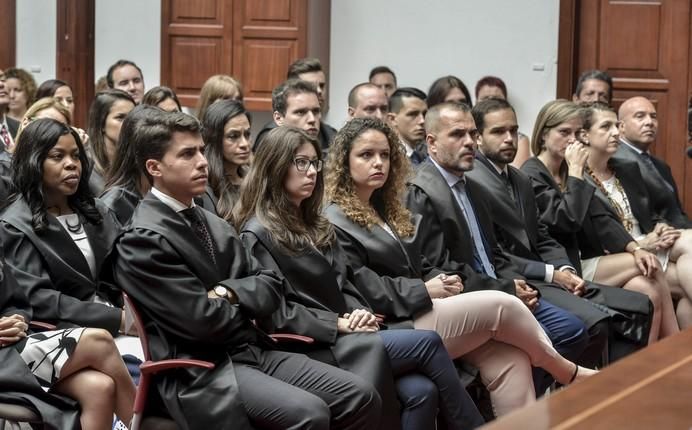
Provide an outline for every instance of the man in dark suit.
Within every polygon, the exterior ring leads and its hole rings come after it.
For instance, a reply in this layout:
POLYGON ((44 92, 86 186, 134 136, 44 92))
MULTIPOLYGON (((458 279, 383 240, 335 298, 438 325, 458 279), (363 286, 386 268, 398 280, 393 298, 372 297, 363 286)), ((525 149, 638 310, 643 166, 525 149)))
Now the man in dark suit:
POLYGON ((147 331, 153 359, 192 358, 213 361, 215 369, 190 368, 165 374, 158 382, 157 388, 168 410, 180 428, 218 428, 223 423, 241 429, 251 429, 251 423, 271 428, 376 428, 379 420, 381 400, 371 385, 358 377, 335 367, 312 360, 303 355, 273 350, 271 339, 253 324, 252 319, 270 316, 281 304, 284 280, 273 272, 262 269, 242 245, 236 233, 228 223, 195 205, 192 198, 204 192, 207 181, 207 166, 198 120, 184 113, 170 113, 158 120, 144 121, 137 128, 138 141, 145 142, 138 150, 136 160, 139 169, 151 182, 152 188, 137 207, 128 227, 117 243, 114 267, 115 280, 131 297, 140 311, 147 331))
POLYGON ((14 146, 14 142, 19 126, 19 122, 7 116, 6 113, 10 100, 8 91, 5 82, 6 78, 5 77, 4 71, 0 70, 0 149, 4 151, 14 146))
POLYGON ((472 110, 474 121, 479 131, 477 157, 474 169, 465 175, 475 179, 485 192, 486 200, 491 208, 496 235, 507 255, 519 269, 521 274, 535 283, 543 297, 579 316, 589 329, 591 340, 588 350, 580 359, 591 365, 598 362, 610 333, 609 320, 611 313, 607 307, 593 305, 590 300, 601 305, 613 305, 620 310, 626 301, 641 303, 643 308, 647 307, 648 297, 635 292, 588 284, 579 276, 580 268, 579 261, 572 262, 563 246, 550 236, 547 226, 540 221, 535 197, 530 180, 525 174, 509 164, 513 161, 517 151, 518 129, 516 114, 511 105, 505 99, 488 99, 478 103, 472 110))
POLYGON ((650 154, 649 148, 656 141, 658 125, 656 109, 650 101, 643 97, 634 97, 623 102, 619 109, 618 115, 620 122, 620 145, 614 158, 618 158, 637 162, 652 200, 651 202, 654 212, 661 216, 672 225, 678 228, 692 228, 692 222, 683 209, 678 194, 678 190, 670 168, 664 161, 650 154))
POLYGON ((502 251, 495 238, 491 214, 481 187, 464 173, 473 170, 477 130, 469 108, 466 104, 445 103, 432 107, 426 117, 427 140, 429 159, 419 165, 416 175, 410 186, 407 204, 411 212, 422 214, 421 240, 425 257, 434 265, 444 265, 444 255, 447 251, 451 260, 468 264, 484 275, 501 280, 513 280, 515 294, 532 310, 559 352, 569 358, 575 359, 582 354, 589 340, 584 323, 575 316, 543 299, 539 299, 539 293, 527 283, 516 267, 502 251))
POLYGON ((387 116, 388 123, 399 137, 400 142, 411 162, 415 165, 422 163, 427 157, 427 150, 425 142, 425 117, 427 110, 426 96, 424 92, 416 88, 408 87, 403 87, 396 90, 389 99, 389 112, 387 116))

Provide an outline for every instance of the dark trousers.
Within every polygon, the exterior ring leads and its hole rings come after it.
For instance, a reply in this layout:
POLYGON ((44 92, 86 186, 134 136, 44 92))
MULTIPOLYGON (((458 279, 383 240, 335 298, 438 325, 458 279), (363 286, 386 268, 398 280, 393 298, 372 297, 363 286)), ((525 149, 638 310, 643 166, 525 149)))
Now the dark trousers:
POLYGON ((397 390, 404 409, 402 413, 402 429, 433 429, 438 406, 442 420, 449 429, 466 429, 475 428, 485 423, 470 397, 459 380, 457 372, 438 334, 434 331, 422 330, 386 330, 379 332, 389 357, 396 381, 397 390))
POLYGON ((376 429, 379 423, 381 406, 381 400, 372 385, 356 375, 333 366, 311 359, 304 355, 279 351, 262 351, 257 356, 257 366, 238 363, 234 364, 239 391, 248 415, 256 426, 262 428, 303 429, 376 429))
MULTIPOLYGON (((589 334, 583 321, 573 314, 543 299, 541 299, 533 314, 550 339, 555 349, 564 357, 575 362, 580 357, 586 348, 589 342, 589 334)), ((534 377, 534 383, 537 395, 541 396, 552 383, 553 379, 542 369, 534 369, 533 373, 534 377)))

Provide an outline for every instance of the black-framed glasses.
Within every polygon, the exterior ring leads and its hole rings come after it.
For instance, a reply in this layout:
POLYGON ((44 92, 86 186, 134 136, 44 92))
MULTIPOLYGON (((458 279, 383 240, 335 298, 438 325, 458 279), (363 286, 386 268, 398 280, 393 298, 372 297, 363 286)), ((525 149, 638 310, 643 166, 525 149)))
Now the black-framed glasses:
POLYGON ((323 160, 319 159, 311 160, 307 158, 294 158, 293 162, 296 168, 300 172, 307 172, 311 164, 315 168, 316 172, 321 172, 323 168, 323 160))

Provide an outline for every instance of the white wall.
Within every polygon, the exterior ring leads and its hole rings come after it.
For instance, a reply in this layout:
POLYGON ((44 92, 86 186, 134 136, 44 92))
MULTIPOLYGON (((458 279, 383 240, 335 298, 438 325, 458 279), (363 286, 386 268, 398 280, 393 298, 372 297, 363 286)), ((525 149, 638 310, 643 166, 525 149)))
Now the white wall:
POLYGON ((160 81, 160 64, 161 0, 95 0, 95 79, 105 75, 110 65, 120 59, 126 59, 134 62, 142 69, 147 89, 159 85, 160 81))
POLYGON ((56 15, 57 8, 55 0, 21 0, 16 3, 16 62, 18 67, 31 71, 38 85, 45 80, 55 78, 56 70, 56 34, 57 30, 56 15))
POLYGON ((487 74, 497 75, 507 83, 510 99, 518 113, 520 129, 530 135, 535 117, 544 103, 555 98, 556 88, 559 2, 552 0, 518 1, 514 0, 332 0, 332 10, 330 60, 330 111, 326 121, 336 128, 340 127, 346 119, 347 93, 355 84, 366 81, 371 68, 378 65, 387 65, 395 71, 400 86, 414 86, 426 91, 436 78, 451 74, 461 78, 473 94, 476 81, 487 74), (543 64, 544 71, 532 71, 533 64, 543 64))

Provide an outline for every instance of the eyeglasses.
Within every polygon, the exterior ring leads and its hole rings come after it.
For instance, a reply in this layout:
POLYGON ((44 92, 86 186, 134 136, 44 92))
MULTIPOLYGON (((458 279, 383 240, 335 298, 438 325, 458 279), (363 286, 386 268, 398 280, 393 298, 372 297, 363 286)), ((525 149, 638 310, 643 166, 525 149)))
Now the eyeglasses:
POLYGON ((319 159, 311 160, 307 158, 297 158, 292 161, 299 172, 307 172, 312 164, 317 172, 321 172, 323 168, 323 160, 319 159))

